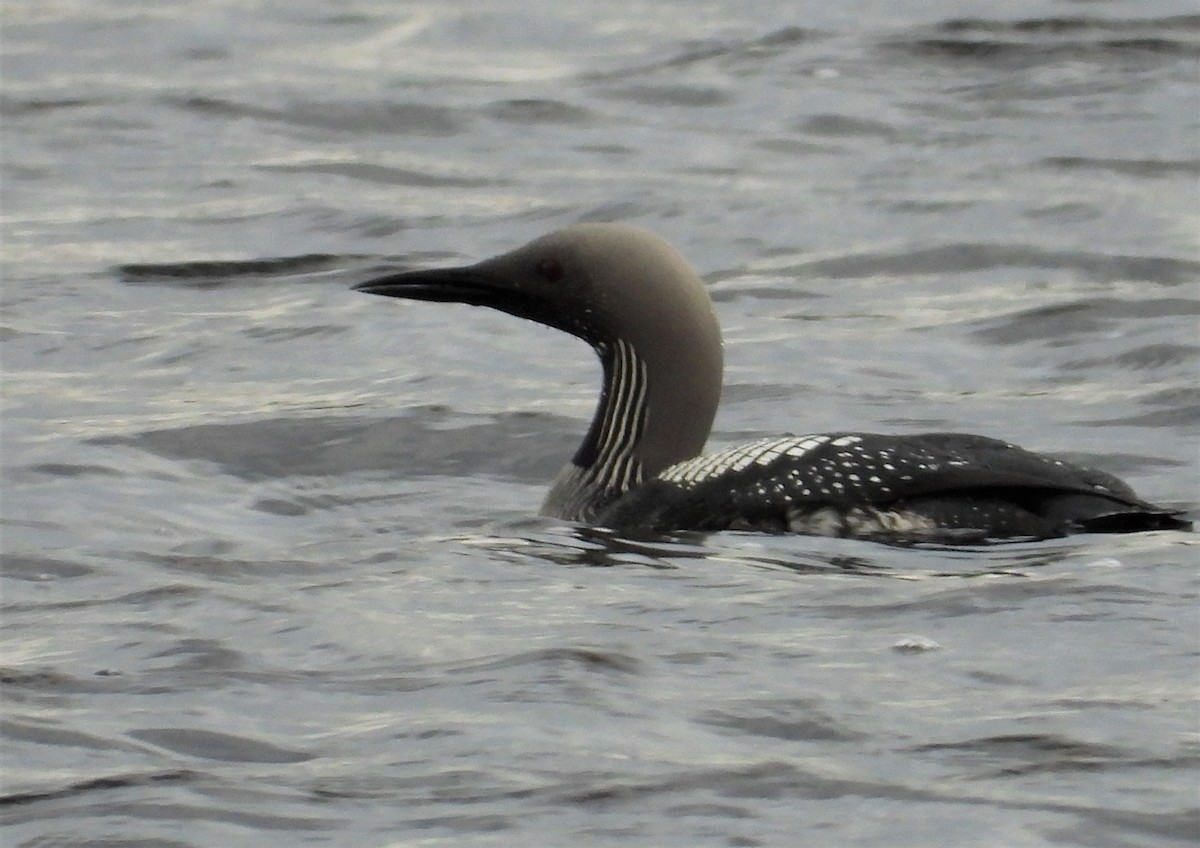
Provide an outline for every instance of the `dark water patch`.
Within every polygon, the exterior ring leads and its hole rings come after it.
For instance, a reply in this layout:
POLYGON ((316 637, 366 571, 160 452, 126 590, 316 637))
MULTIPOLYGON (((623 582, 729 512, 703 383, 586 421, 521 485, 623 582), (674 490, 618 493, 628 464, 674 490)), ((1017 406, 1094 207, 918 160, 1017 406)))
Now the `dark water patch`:
POLYGON ((399 498, 391 493, 375 495, 339 495, 327 493, 315 495, 299 495, 292 498, 264 498, 251 503, 248 508, 268 514, 283 517, 299 517, 346 507, 356 508, 377 503, 393 506, 399 498))
MULTIPOLYGON (((756 300, 769 300, 820 299, 829 298, 828 294, 807 288, 798 287, 794 278, 786 276, 778 276, 774 270, 747 277, 743 276, 735 283, 720 283, 710 289, 710 296, 715 303, 730 303, 742 297, 747 297, 756 300)), ((794 396, 796 390, 794 385, 779 387, 786 394, 782 396, 794 396)), ((773 392, 772 388, 764 386, 764 391, 773 392)))
POLYGON ((653 207, 644 202, 629 200, 610 200, 574 213, 576 223, 606 223, 635 220, 650 213, 653 207))
POLYGON ((936 801, 968 804, 981 803, 981 799, 960 795, 952 797, 937 790, 908 787, 902 784, 876 782, 819 773, 782 761, 767 761, 745 765, 733 765, 723 768, 684 770, 642 780, 613 780, 601 775, 579 775, 591 784, 580 789, 570 789, 561 797, 564 802, 601 810, 630 805, 640 805, 657 796, 685 793, 700 792, 723 799, 770 799, 791 802, 797 800, 829 801, 846 797, 936 801))
POLYGON ((529 798, 536 794, 536 790, 493 772, 464 765, 439 763, 431 765, 434 770, 392 780, 392 797, 423 802, 430 799, 457 805, 505 799, 529 798))
MULTIPOLYGON (((251 560, 209 555, 138 553, 139 560, 155 564, 159 568, 188 575, 199 575, 209 579, 216 579, 228 582, 254 582, 266 575, 280 575, 285 574, 308 575, 321 573, 321 565, 301 560, 274 559, 269 561, 251 560)), ((200 589, 188 586, 163 587, 150 591, 161 592, 170 591, 181 596, 200 589)), ((282 605, 262 601, 255 605, 256 609, 267 611, 278 611, 282 605)))
POLYGON ((378 16, 363 12, 345 11, 347 12, 333 12, 316 16, 315 20, 322 24, 333 26, 357 26, 378 24, 382 20, 387 20, 382 16, 378 16))
POLYGON ((1104 215, 1104 209, 1094 204, 1076 202, 1058 203, 1025 211, 1021 214, 1028 219, 1045 219, 1063 222, 1081 222, 1097 220, 1104 215))
POLYGON ((8 667, 10 668, 0 668, 0 685, 43 692, 92 692, 93 688, 79 688, 75 677, 58 671, 47 669, 32 670, 8 667))
POLYGON ((210 461, 219 464, 225 472, 244 479, 257 480, 296 476, 330 476, 366 472, 386 472, 394 478, 437 475, 497 477, 522 482, 544 482, 551 479, 578 439, 579 421, 535 413, 512 413, 490 416, 459 414, 435 405, 409 409, 403 418, 292 417, 237 423, 207 424, 94 439, 91 444, 128 446, 173 459, 210 461))
POLYGON ((1154 19, 1112 19, 1088 17, 1052 17, 1011 21, 974 19, 952 19, 903 37, 891 37, 882 42, 885 49, 905 51, 923 58, 971 62, 1021 68, 1066 61, 1103 62, 1129 56, 1144 56, 1168 58, 1200 56, 1200 16, 1187 15, 1154 19))
POLYGON ((86 576, 95 572, 94 568, 78 563, 31 554, 0 553, 0 576, 7 578, 39 582, 55 579, 67 579, 86 576))
POLYGON ((181 55, 188 60, 204 62, 218 61, 228 59, 231 55, 229 51, 223 48, 217 47, 196 47, 186 49, 181 51, 181 55))
POLYGON ((1060 171, 1078 171, 1082 170, 1101 171, 1136 177, 1159 178, 1186 177, 1194 178, 1200 175, 1200 161, 1192 160, 1125 159, 1082 157, 1048 157, 1040 161, 1042 165, 1060 171))
MULTIPOLYGON (((664 815, 674 818, 694 818, 692 817, 719 819, 752 819, 757 818, 757 814, 751 811, 748 807, 723 803, 685 803, 669 806, 663 810, 664 815)), ((731 839, 727 844, 734 846, 744 846, 748 848, 762 845, 761 841, 754 839, 731 839)))
POLYGON ((909 634, 900 637, 891 646, 892 651, 899 654, 916 655, 941 650, 941 645, 931 638, 917 634, 909 634))
POLYGON ((990 780, 998 776, 1013 776, 1040 773, 1091 771, 1120 768, 1138 757, 1133 752, 1116 746, 1078 741, 1064 737, 1046 734, 996 736, 952 742, 929 743, 912 748, 913 752, 946 754, 952 762, 979 767, 979 771, 969 775, 969 779, 990 780))
POLYGON ((184 638, 173 646, 152 655, 153 659, 170 659, 174 661, 167 668, 172 671, 227 671, 240 668, 245 665, 245 657, 242 652, 224 647, 218 640, 198 638, 184 638))
POLYGON ((89 750, 117 750, 129 747, 117 741, 104 739, 90 734, 37 722, 24 722, 14 719, 0 720, 0 738, 14 742, 19 742, 78 748, 89 750))
POLYGON ((574 667, 589 671, 627 675, 639 674, 642 665, 637 658, 628 654, 610 650, 590 647, 570 647, 541 649, 503 657, 480 660, 469 660, 437 667, 448 674, 464 674, 473 675, 479 672, 533 666, 555 667, 574 667))
POLYGON ((800 46, 824 39, 829 35, 818 30, 789 26, 771 32, 764 36, 746 39, 714 39, 692 42, 684 45, 675 54, 657 62, 641 63, 613 70, 584 74, 583 80, 601 82, 625 78, 641 78, 657 72, 667 72, 671 75, 694 66, 708 64, 736 65, 741 64, 760 64, 763 60, 791 51, 800 46))
POLYGON ((802 157, 820 155, 842 155, 846 151, 842 145, 826 142, 819 142, 790 137, 781 138, 761 138, 752 142, 754 147, 772 153, 783 154, 790 157, 802 157))
MULTIPOLYGON (((587 153, 594 153, 602 157, 623 161, 635 156, 638 152, 636 148, 628 145, 617 143, 601 143, 597 144, 583 144, 572 149, 587 153)), ((561 208, 561 213, 567 213, 574 210, 573 205, 561 208)))
POLYGON ((448 814, 440 816, 412 818, 405 821, 405 827, 421 830, 434 829, 448 829, 464 835, 470 833, 497 833, 517 827, 517 822, 513 817, 495 814, 448 814))
POLYGON ((432 173, 365 162, 317 161, 303 164, 275 164, 254 166, 259 170, 287 173, 309 173, 344 177, 378 184, 422 188, 468 188, 473 189, 505 185, 509 181, 492 177, 485 178, 432 173))
POLYGON ((1114 365, 1129 370, 1137 371, 1162 369, 1197 361, 1200 357, 1200 346, 1195 345, 1164 343, 1145 345, 1110 356, 1071 360, 1057 366, 1060 370, 1073 371, 1095 369, 1109 370, 1114 365))
POLYGON ((0 117, 14 118, 82 108, 93 106, 106 105, 107 101, 101 98, 66 97, 62 98, 38 98, 22 99, 7 95, 0 95, 0 117))
POLYGON ((216 289, 305 284, 339 285, 349 289, 357 283, 410 269, 414 266, 448 261, 453 256, 443 251, 419 251, 406 258, 352 254, 308 254, 296 256, 240 260, 201 260, 119 265, 114 270, 122 282, 137 285, 157 285, 203 291, 216 289))
POLYGON ((558 100, 530 98, 507 100, 496 103, 486 109, 488 113, 499 120, 527 125, 532 124, 550 124, 581 125, 590 122, 592 114, 589 110, 558 100))
POLYGON ((346 232, 357 233, 362 236, 373 239, 383 239, 397 234, 409 229, 411 224, 408 219, 395 216, 368 214, 349 217, 345 219, 333 219, 329 224, 322 227, 326 232, 342 233, 346 232))
POLYGON ((770 762, 756 765, 719 769, 684 771, 642 781, 612 779, 602 775, 579 775, 590 785, 568 789, 563 800, 572 804, 603 808, 621 804, 640 803, 653 796, 697 789, 707 790, 716 794, 737 797, 779 797, 781 792, 773 787, 785 782, 793 782, 799 770, 786 763, 770 762), (763 794, 763 788, 772 787, 770 794, 763 794), (751 786, 761 788, 747 792, 751 786))
POLYGON ((1051 347, 1072 345, 1074 336, 1106 334, 1128 324, 1131 319, 1175 318, 1188 315, 1200 315, 1200 302, 1169 298, 1135 301, 1120 300, 1112 298, 1093 298, 1085 300, 1043 306, 981 321, 971 321, 973 335, 987 343, 1005 345, 1021 345, 1040 341, 1051 347))
POLYGON ((1200 839, 1200 810, 1191 809, 1158 813, 1138 810, 1124 810, 1102 807, 1076 811, 1080 822, 1072 827, 1048 828, 1046 835, 1054 840, 1081 846, 1110 845, 1120 848, 1159 844, 1163 837, 1181 845, 1195 845, 1200 839), (1152 838, 1153 843, 1145 841, 1152 838))
POLYGON ((155 606, 164 601, 191 600, 203 590, 185 585, 169 585, 124 594, 117 596, 96 597, 50 602, 9 603, 3 606, 4 611, 11 614, 28 612, 77 610, 105 606, 120 608, 150 606, 155 606))
MULTIPOLYGON (((97 800, 90 805, 86 814, 76 813, 68 819, 75 824, 66 835, 54 834, 27 845, 79 846, 84 844, 89 848, 109 844, 116 848, 138 847, 143 844, 150 846, 176 845, 172 842, 114 839, 109 843, 90 839, 80 842, 77 835, 97 820, 120 823, 111 827, 127 829, 133 821, 138 826, 156 825, 194 834, 204 822, 239 828, 254 835, 255 845, 270 840, 266 833, 287 834, 288 841, 281 840, 279 844, 295 845, 304 843, 308 837, 299 834, 321 831, 339 831, 347 826, 349 818, 322 818, 285 813, 277 815, 267 812, 245 812, 232 808, 228 799, 212 800, 206 797, 199 803, 174 803, 152 800, 97 800)), ((45 815, 35 808, 26 812, 24 820, 35 821, 45 815)), ((237 800, 249 805, 253 800, 242 793, 237 800)), ((221 845, 239 843, 216 840, 221 845)), ((199 843, 193 842, 183 843, 192 848, 199 843)), ((20 817, 14 816, 9 821, 21 821, 20 817)), ((265 807, 260 799, 253 799, 265 807)), ((110 788, 122 788, 119 784, 110 788)))
POLYGON ((370 260, 364 255, 304 254, 299 256, 279 257, 245 260, 202 260, 178 262, 128 264, 117 266, 116 270, 122 282, 138 284, 142 283, 169 284, 187 288, 212 289, 270 283, 277 278, 316 274, 339 269, 349 264, 370 260))
POLYGON ((975 201, 966 200, 913 201, 909 200, 890 204, 886 208, 897 213, 931 214, 935 215, 969 209, 976 205, 975 201))
MULTIPOLYGON (((393 697, 398 694, 441 688, 447 686, 447 681, 440 669, 435 668, 426 676, 411 674, 397 674, 394 661, 386 666, 351 675, 305 675, 301 682, 307 688, 317 687, 343 694, 347 693, 393 697)), ((452 736, 459 735, 459 731, 447 729, 429 730, 424 728, 410 732, 400 730, 396 738, 452 736)), ((256 675, 242 673, 238 678, 251 679, 256 675)))
POLYGON ((826 802, 844 798, 877 799, 893 802, 925 802, 962 807, 982 806, 1022 813, 1037 811, 1067 815, 1087 824, 1102 822, 1112 825, 1100 842, 1088 841, 1082 844, 1144 844, 1116 842, 1122 830, 1133 834, 1192 838, 1195 833, 1196 811, 1188 810, 1159 813, 1113 809, 1111 805, 1100 807, 1041 798, 1024 800, 993 794, 972 794, 958 781, 922 786, 849 778, 807 770, 783 762, 768 762, 746 766, 681 772, 639 781, 618 781, 598 775, 590 777, 590 786, 566 791, 562 801, 598 810, 642 806, 655 796, 700 792, 723 799, 770 799, 791 803, 808 800, 826 802))
POLYGON ((959 243, 909 251, 887 252, 866 252, 813 260, 782 269, 803 276, 823 276, 837 279, 881 276, 932 275, 970 272, 1001 268, 1026 268, 1072 271, 1091 279, 1104 282, 1129 280, 1171 285, 1191 284, 1200 278, 1200 261, 1160 257, 1144 257, 1046 249, 1031 245, 975 243, 959 243))
POLYGON ((306 505, 298 502, 272 498, 259 500, 251 504, 249 508, 269 514, 286 517, 298 517, 310 513, 310 508, 306 505))
POLYGON ((347 331, 347 327, 335 325, 314 325, 310 326, 278 327, 250 327, 243 332, 246 337, 263 341, 284 343, 312 336, 327 338, 343 334, 347 331))
POLYGON ((897 135, 897 128, 883 122, 837 114, 820 114, 809 117, 799 124, 797 129, 802 132, 814 135, 836 137, 864 137, 891 138, 897 135))
MULTIPOLYGON (((1105 427, 1124 426, 1158 428, 1170 429, 1175 428, 1193 428, 1200 424, 1200 404, 1189 405, 1155 410, 1140 414, 1122 416, 1106 419, 1092 419, 1075 422, 1084 426, 1105 427)), ((1186 463, 1172 463, 1178 468, 1186 463)))
POLYGON ((670 85, 638 84, 609 89, 604 94, 611 99, 626 101, 651 106, 694 107, 712 107, 727 104, 733 99, 730 92, 711 86, 680 84, 670 85))
POLYGON ((1200 34, 1200 15, 1180 15, 1145 19, 1132 19, 1085 17, 1051 17, 1011 21, 991 19, 968 18, 948 20, 935 25, 934 30, 950 33, 974 32, 1055 34, 1086 32, 1115 32, 1125 34, 1136 32, 1166 30, 1194 31, 1200 34))
POLYGON ((99 777, 73 783, 67 786, 0 795, 0 805, 13 805, 75 797, 101 791, 151 786, 157 784, 189 782, 200 776, 195 772, 187 770, 172 770, 137 774, 127 774, 99 777))
POLYGON ((772 55, 787 50, 796 45, 815 39, 818 35, 817 31, 794 27, 786 27, 759 38, 740 40, 716 40, 692 43, 687 45, 676 55, 669 58, 662 63, 663 68, 680 68, 728 57, 763 56, 772 55))
POLYGON ((206 730, 183 728, 148 728, 128 732, 130 737, 182 755, 227 762, 248 763, 274 763, 278 764, 303 762, 313 759, 314 755, 308 753, 280 747, 263 741, 235 735, 206 730))
POLYGON ((98 465, 86 464, 54 463, 41 463, 30 466, 27 470, 34 473, 54 477, 74 478, 88 476, 123 477, 125 473, 116 469, 98 465))
POLYGON ((283 109, 262 107, 219 98, 203 97, 169 97, 165 99, 169 105, 200 116, 239 119, 246 118, 316 128, 358 133, 369 132, 440 137, 454 135, 464 130, 465 124, 451 108, 415 103, 336 101, 324 102, 295 102, 283 109))
POLYGON ((849 729, 844 723, 820 709, 812 702, 800 700, 765 701, 755 700, 739 704, 732 708, 706 711, 700 719, 703 723, 726 729, 735 733, 786 741, 851 741, 869 738, 868 734, 849 729))
POLYGON ((1158 405, 1168 405, 1187 406, 1200 403, 1200 387, 1192 385, 1160 390, 1146 396, 1142 399, 1143 403, 1158 405))
MULTIPOLYGON (((179 841, 173 839, 151 838, 141 838, 126 836, 107 838, 102 836, 88 839, 86 848, 195 848, 195 843, 179 841)), ((71 843, 64 841, 58 844, 65 846, 71 843)))
POLYGON ((78 699, 104 695, 140 695, 157 696, 176 691, 177 688, 155 682, 148 682, 137 676, 128 675, 118 668, 98 668, 88 676, 77 676, 50 669, 0 668, 0 690, 9 704, 32 704, 35 709, 44 706, 59 709, 78 703, 78 699))
POLYGON ((793 26, 788 26, 771 32, 764 36, 748 41, 744 48, 756 53, 761 51, 784 50, 799 44, 806 43, 822 38, 826 35, 817 30, 793 26))

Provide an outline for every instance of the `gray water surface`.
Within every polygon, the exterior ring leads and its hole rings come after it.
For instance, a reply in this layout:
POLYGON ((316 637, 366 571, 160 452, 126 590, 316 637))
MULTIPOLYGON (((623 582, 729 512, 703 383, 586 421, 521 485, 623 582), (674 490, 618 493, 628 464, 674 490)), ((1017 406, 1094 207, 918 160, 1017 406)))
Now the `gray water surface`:
POLYGON ((638 541, 535 517, 545 487, 582 436, 597 395, 599 368, 585 344, 496 312, 367 298, 348 287, 390 269, 477 260, 574 221, 625 220, 659 231, 692 260, 709 286, 726 332, 726 390, 710 448, 780 432, 957 430, 992 435, 1118 472, 1151 501, 1197 510, 1200 277, 1200 17, 1193 2, 1139 2, 559 3, 151 3, 70 0, 5 6, 0 107, 3 259, 3 473, 0 844, 18 846, 131 845, 1160 846, 1200 840, 1197 552, 1195 535, 1165 532, 958 549, 732 533, 638 541))

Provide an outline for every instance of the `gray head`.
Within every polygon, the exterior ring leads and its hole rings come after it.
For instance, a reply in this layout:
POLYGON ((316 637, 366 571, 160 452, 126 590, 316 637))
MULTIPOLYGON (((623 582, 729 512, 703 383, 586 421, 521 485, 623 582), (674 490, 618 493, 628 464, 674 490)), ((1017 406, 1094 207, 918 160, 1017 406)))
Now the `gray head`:
POLYGON ((513 251, 470 266, 403 273, 361 284, 358 290, 393 297, 486 306, 563 330, 589 342, 600 356, 605 370, 604 395, 588 435, 573 462, 584 469, 596 462, 606 439, 614 442, 621 434, 604 431, 625 427, 637 430, 624 435, 636 476, 617 485, 622 489, 702 450, 719 401, 722 376, 722 352, 719 325, 701 280, 679 253, 657 235, 632 226, 613 224, 584 224, 553 232, 513 251), (634 400, 615 396, 633 390, 619 375, 632 369, 645 375, 637 390, 645 396, 634 400), (634 429, 632 403, 643 405, 634 429))

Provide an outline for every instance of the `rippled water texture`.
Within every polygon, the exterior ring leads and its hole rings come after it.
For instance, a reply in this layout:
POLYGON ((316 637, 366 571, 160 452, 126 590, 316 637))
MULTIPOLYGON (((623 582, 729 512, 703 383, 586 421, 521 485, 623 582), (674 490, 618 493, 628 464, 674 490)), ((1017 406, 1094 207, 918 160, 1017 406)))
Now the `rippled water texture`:
POLYGON ((960 430, 997 436, 1113 470, 1153 501, 1197 510, 1200 25, 1194 2, 504 3, 151 3, 70 0, 5 5, 2 68, 3 383, 2 844, 9 845, 1135 846, 1193 844, 1199 839, 1197 537, 1165 532, 970 549, 896 548, 851 541, 731 533, 640 542, 534 517, 546 485, 582 435, 596 397, 598 368, 582 343, 483 309, 365 298, 348 287, 382 270, 479 259, 576 220, 629 220, 663 233, 701 270, 726 328, 727 389, 710 446, 782 432, 960 430))

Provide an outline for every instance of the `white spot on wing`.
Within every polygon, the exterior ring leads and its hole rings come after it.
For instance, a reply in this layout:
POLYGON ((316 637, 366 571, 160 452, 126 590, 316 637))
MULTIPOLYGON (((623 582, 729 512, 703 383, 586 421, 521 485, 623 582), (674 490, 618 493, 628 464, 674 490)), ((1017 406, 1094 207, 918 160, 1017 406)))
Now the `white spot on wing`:
POLYGON ((715 476, 742 471, 752 466, 767 467, 786 457, 797 459, 830 441, 831 437, 825 434, 766 438, 698 457, 669 467, 659 475, 660 479, 683 484, 694 484, 715 476))

